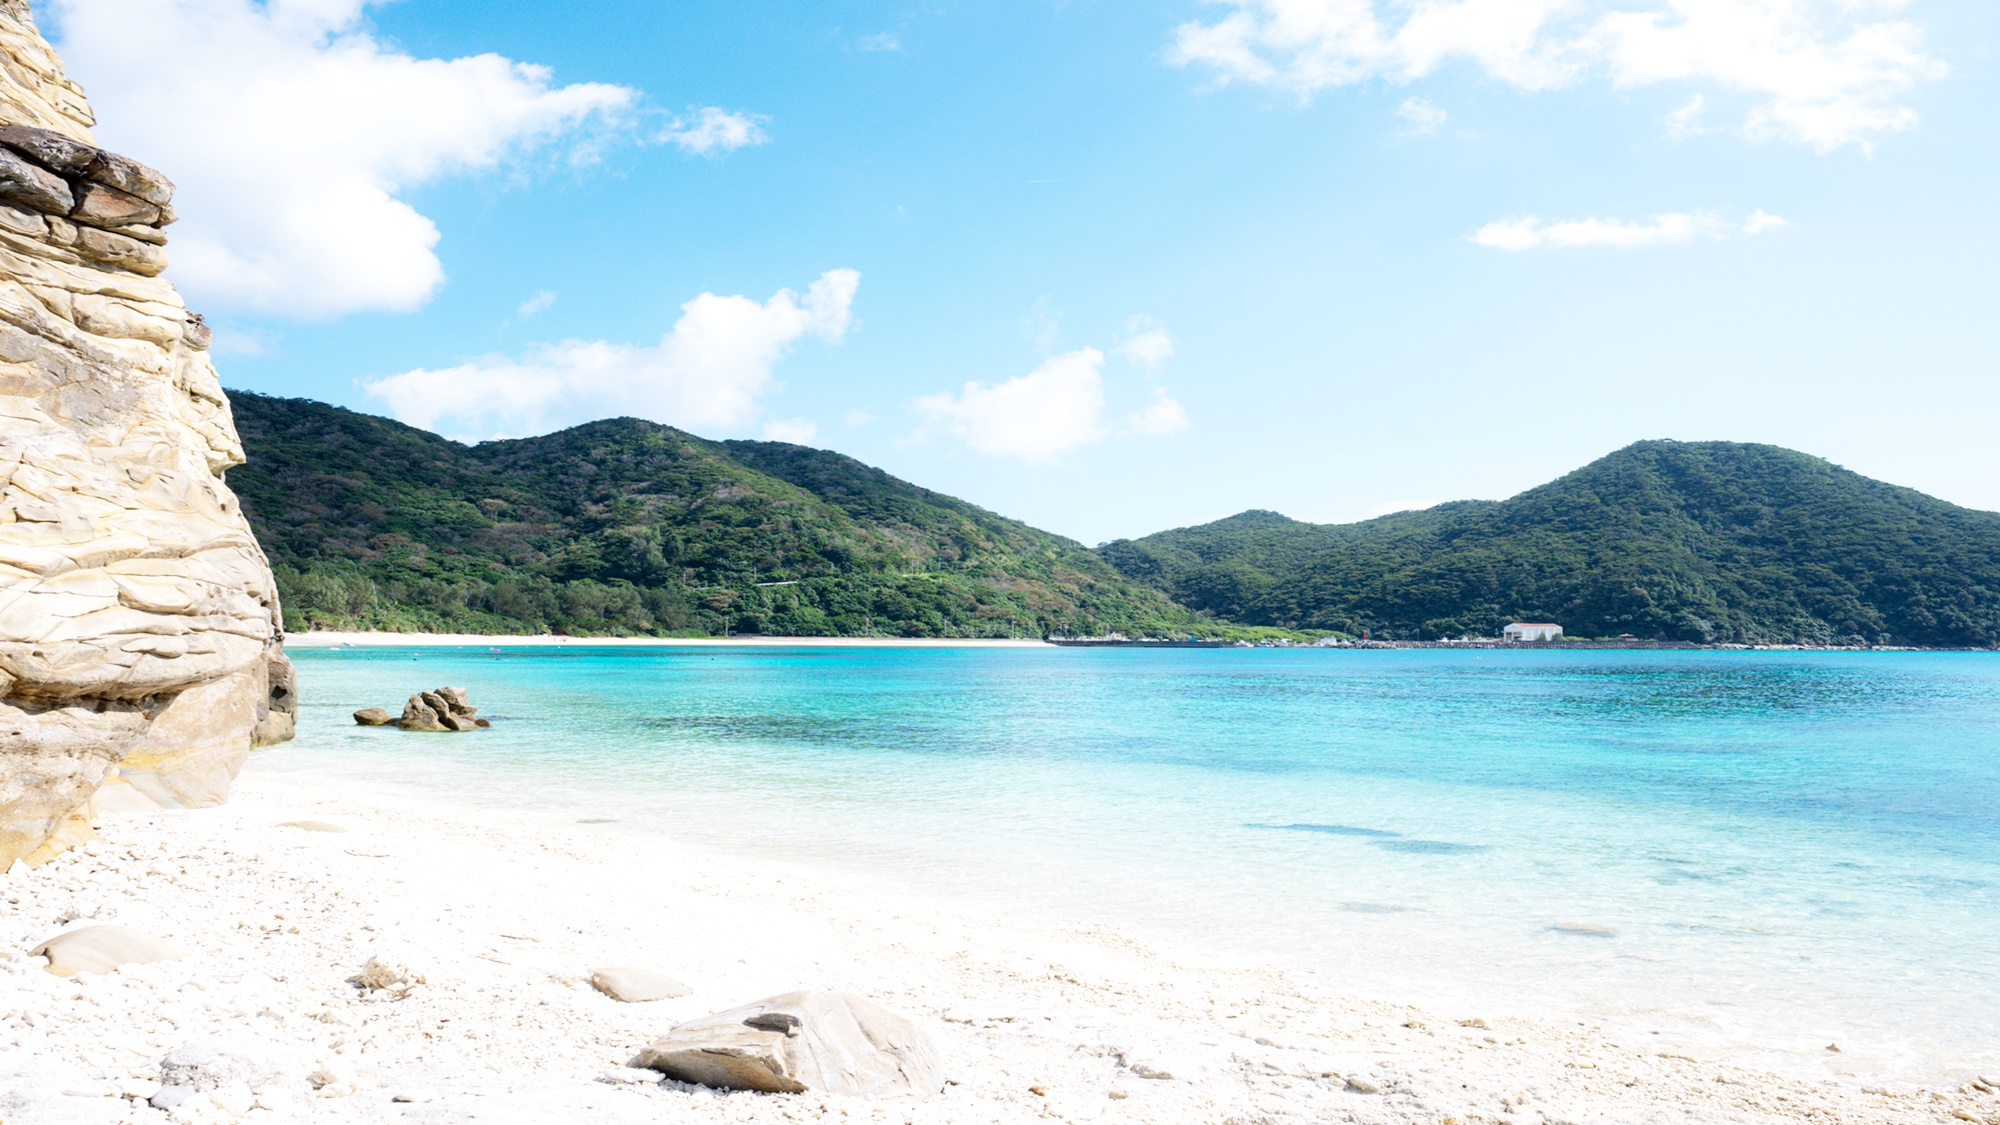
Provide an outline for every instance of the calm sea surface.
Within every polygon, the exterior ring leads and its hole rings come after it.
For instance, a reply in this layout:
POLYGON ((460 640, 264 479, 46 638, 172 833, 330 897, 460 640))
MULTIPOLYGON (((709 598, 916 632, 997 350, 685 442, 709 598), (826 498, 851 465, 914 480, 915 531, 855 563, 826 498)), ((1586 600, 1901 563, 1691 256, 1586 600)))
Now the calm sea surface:
POLYGON ((1484 1015, 1516 1013, 1586 1021, 1740 1059, 1907 1077, 2000 1066, 2000 654, 1222 651, 599 648, 298 650, 303 705, 298 742, 260 755, 253 768, 431 790, 442 800, 510 809, 536 821, 615 818, 618 831, 660 832, 1044 919, 1104 922, 1204 961, 1294 967, 1361 995, 1484 1015), (348 713, 445 683, 466 686, 495 728, 469 737, 356 728, 348 713))

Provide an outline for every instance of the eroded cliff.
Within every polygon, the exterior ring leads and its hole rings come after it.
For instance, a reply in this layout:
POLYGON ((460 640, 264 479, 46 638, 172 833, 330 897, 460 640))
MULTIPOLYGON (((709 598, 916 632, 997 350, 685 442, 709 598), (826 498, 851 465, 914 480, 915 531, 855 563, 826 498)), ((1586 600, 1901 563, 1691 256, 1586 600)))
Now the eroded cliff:
POLYGON ((36 28, 26 0, 0 0, 0 869, 18 858, 34 863, 88 836, 91 815, 116 808, 193 807, 218 803, 253 744, 291 737, 293 690, 270 569, 222 475, 244 457, 215 371, 206 353, 210 333, 163 277, 173 185, 157 171, 95 145, 88 102, 36 28))

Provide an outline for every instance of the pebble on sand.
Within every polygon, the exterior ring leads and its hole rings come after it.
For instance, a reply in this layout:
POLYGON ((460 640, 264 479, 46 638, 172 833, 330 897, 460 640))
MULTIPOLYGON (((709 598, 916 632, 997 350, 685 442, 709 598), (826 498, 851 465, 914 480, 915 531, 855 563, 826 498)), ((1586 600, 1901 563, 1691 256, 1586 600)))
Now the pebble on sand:
POLYGON ((614 1000, 627 1003, 655 1001, 686 996, 692 994, 692 989, 677 980, 647 969, 630 967, 608 967, 594 970, 590 977, 590 984, 600 992, 614 1000))
POLYGON ((343 833, 347 830, 338 825, 324 821, 307 819, 284 822, 278 826, 320 833, 343 833))

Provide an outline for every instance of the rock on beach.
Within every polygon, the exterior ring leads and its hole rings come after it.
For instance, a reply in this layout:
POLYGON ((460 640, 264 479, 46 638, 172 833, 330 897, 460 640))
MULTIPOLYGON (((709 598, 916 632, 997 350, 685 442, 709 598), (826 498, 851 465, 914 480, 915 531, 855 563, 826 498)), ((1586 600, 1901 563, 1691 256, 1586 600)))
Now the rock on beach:
POLYGON ((175 946, 136 929, 115 925, 100 925, 71 930, 44 941, 29 951, 30 955, 48 958, 47 971, 57 976, 72 977, 80 973, 104 974, 125 965, 182 959, 185 955, 175 946))
POLYGON ((693 992, 689 987, 672 978, 648 969, 628 967, 598 968, 591 973, 590 982, 595 989, 614 1000, 627 1003, 655 1001, 686 996, 693 992))
POLYGON ((875 1097, 929 1098, 943 1087, 945 1078, 941 1057, 928 1035, 915 1023, 860 996, 844 992, 809 990, 778 995, 680 1025, 642 1050, 631 1065, 655 1070, 680 1081, 718 1088, 777 1093, 811 1092, 875 1097))

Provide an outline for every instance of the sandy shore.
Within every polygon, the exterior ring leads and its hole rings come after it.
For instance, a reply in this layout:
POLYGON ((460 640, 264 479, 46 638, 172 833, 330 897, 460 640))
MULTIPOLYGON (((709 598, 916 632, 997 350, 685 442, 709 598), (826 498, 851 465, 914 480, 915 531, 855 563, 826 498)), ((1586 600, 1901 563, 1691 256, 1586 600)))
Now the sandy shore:
POLYGON ((499 635, 316 631, 286 634, 285 645, 291 648, 329 648, 339 646, 376 647, 445 647, 468 646, 514 647, 529 646, 721 647, 1010 648, 1054 648, 1041 640, 890 638, 769 637, 763 636, 718 638, 653 638, 575 637, 552 635, 499 635))
POLYGON ((1973 1091, 1792 1079, 1665 1055, 1582 1026, 1559 1027, 1474 1011, 1426 1011, 1326 996, 1281 973, 1182 966, 1112 932, 1043 929, 892 898, 817 878, 811 868, 739 860, 601 823, 529 824, 482 810, 429 807, 394 793, 345 793, 260 771, 254 759, 226 808, 111 820, 96 845, 0 881, 0 1115, 8 1124, 237 1120, 223 1109, 160 1111, 145 1104, 162 1054, 202 1038, 249 1041, 292 1067, 294 1093, 270 1093, 241 1120, 592 1122, 847 1120, 962 1124, 1038 1120, 1186 1123, 1890 1122, 2000 1120, 2000 1098, 1973 1091), (622 1069, 638 1047, 680 1021, 799 986, 853 989, 919 1020, 941 1044, 953 1083, 928 1103, 873 1103, 808 1095, 715 1094, 622 1069), (22 951, 67 926, 127 924, 179 944, 189 957, 73 980, 55 977, 22 951), (691 997, 620 1005, 588 987, 587 973, 605 964, 651 967, 690 984, 691 997), (348 983, 371 956, 413 967, 426 981, 398 1000, 348 983), (279 826, 300 817, 332 822, 341 833, 279 826))

